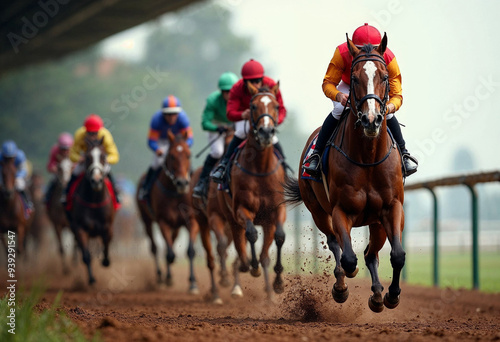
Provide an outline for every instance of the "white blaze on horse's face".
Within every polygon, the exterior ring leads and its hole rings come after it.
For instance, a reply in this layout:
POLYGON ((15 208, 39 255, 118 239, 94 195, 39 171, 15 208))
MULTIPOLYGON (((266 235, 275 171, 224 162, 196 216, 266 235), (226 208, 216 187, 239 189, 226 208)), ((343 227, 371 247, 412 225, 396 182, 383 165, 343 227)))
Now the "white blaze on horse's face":
POLYGON ((103 178, 104 165, 102 165, 101 161, 100 163, 101 151, 98 147, 94 147, 91 151, 92 161, 92 163, 89 168, 92 170, 91 178, 96 182, 100 182, 103 178))
MULTIPOLYGON (((267 109, 267 107, 272 101, 269 96, 263 96, 260 101, 264 104, 265 108, 267 109)), ((271 121, 269 117, 265 116, 263 119, 264 123, 263 124, 264 127, 268 127, 270 125, 271 121)))
POLYGON ((59 166, 61 174, 60 177, 62 183, 65 184, 69 181, 71 174, 72 163, 70 159, 66 157, 60 162, 59 166))
MULTIPOLYGON (((367 94, 375 94, 374 79, 377 69, 373 61, 368 61, 364 64, 363 68, 365 71, 368 77, 367 88, 367 94)), ((375 103, 375 99, 368 99, 367 101, 369 110, 368 113, 368 118, 370 123, 372 123, 375 119, 375 110, 376 112, 375 103)))

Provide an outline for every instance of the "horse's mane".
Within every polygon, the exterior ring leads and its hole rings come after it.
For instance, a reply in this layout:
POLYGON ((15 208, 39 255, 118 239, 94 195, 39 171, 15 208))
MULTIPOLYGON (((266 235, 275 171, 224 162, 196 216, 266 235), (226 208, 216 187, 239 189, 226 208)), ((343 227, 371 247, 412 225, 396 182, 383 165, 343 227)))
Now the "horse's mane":
POLYGON ((270 88, 266 85, 264 85, 258 89, 258 91, 259 93, 264 92, 270 92, 270 88))
POLYGON ((367 44, 363 45, 360 49, 360 52, 369 53, 371 53, 375 48, 376 47, 371 44, 367 44))

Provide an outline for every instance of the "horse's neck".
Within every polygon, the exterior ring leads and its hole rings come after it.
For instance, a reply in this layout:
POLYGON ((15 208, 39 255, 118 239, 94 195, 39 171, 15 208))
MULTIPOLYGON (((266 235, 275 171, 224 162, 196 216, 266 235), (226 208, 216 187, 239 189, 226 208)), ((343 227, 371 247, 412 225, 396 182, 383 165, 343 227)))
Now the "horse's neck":
POLYGON ((349 114, 350 116, 347 121, 344 133, 343 131, 344 139, 344 143, 342 147, 349 157, 355 161, 366 164, 374 163, 383 158, 387 154, 388 148, 388 137, 386 121, 385 118, 381 126, 379 134, 376 138, 366 137, 363 132, 363 128, 361 124, 355 127, 356 119, 355 115, 349 114))
POLYGON ((258 172, 267 172, 275 166, 276 162, 274 155, 274 146, 272 145, 265 148, 260 147, 256 140, 249 136, 249 138, 242 151, 239 159, 239 163, 248 170, 252 170, 258 172))

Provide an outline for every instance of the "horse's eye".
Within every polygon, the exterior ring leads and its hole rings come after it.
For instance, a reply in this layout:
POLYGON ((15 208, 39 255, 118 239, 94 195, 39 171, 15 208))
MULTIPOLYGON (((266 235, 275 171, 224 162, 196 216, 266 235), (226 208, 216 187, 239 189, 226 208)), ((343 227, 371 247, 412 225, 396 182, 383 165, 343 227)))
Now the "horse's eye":
POLYGON ((384 82, 388 80, 389 76, 390 75, 386 74, 383 76, 383 80, 384 82))
POLYGON ((355 84, 359 84, 359 80, 356 76, 352 76, 352 82, 355 84))
POLYGON ((256 108, 257 108, 255 104, 251 104, 250 107, 251 110, 256 110, 256 108))

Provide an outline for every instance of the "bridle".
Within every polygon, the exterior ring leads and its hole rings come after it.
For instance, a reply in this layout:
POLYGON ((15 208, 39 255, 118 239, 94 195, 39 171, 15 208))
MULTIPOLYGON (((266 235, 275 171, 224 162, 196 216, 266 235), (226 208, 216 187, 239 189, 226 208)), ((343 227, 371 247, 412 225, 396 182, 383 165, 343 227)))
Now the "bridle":
POLYGON ((366 62, 370 61, 382 63, 386 69, 387 65, 383 57, 377 54, 367 53, 355 57, 352 62, 351 67, 350 94, 352 94, 353 103, 351 108, 354 115, 356 115, 357 119, 355 126, 356 128, 361 122, 362 110, 362 106, 364 102, 370 99, 373 99, 379 103, 381 108, 381 113, 385 116, 387 105, 389 98, 389 82, 388 78, 384 80, 385 84, 385 92, 383 100, 377 94, 368 94, 359 99, 358 98, 355 91, 353 74, 354 66, 361 62, 366 62))
POLYGON ((265 95, 270 96, 274 99, 276 100, 276 96, 273 93, 269 92, 260 92, 254 95, 253 95, 250 101, 250 116, 251 120, 250 121, 252 132, 256 140, 258 141, 258 129, 257 125, 261 119, 265 117, 269 117, 273 123, 276 128, 278 126, 274 117, 268 113, 264 113, 259 116, 254 121, 253 113, 256 109, 256 107, 252 105, 253 102, 256 97, 265 95))

